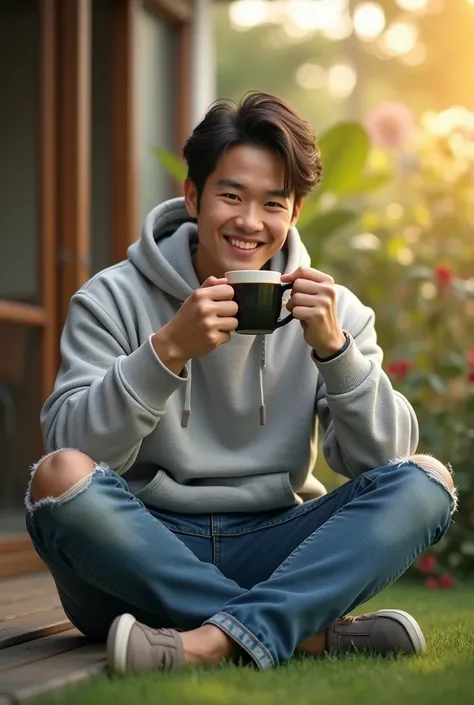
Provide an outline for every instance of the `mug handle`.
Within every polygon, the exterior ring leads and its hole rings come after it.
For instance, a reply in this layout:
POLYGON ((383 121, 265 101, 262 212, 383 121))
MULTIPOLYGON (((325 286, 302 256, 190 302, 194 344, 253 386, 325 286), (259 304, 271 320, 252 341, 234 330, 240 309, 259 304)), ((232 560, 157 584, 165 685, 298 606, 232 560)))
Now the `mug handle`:
MULTIPOLYGON (((276 328, 280 328, 285 325, 289 323, 293 318, 292 312, 291 314, 290 312, 287 316, 282 319, 278 320, 276 324, 276 328)), ((292 289, 293 285, 293 282, 291 282, 287 284, 281 285, 282 291, 283 292, 288 291, 286 290, 292 289)))

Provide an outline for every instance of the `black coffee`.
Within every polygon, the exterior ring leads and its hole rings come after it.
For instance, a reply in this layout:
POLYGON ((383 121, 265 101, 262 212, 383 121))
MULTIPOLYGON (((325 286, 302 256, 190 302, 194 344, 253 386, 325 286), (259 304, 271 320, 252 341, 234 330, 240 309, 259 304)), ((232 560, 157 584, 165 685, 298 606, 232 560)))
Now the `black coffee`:
POLYGON ((278 320, 281 312, 283 292, 292 286, 272 283, 233 283, 234 299, 239 306, 237 316, 238 326, 236 330, 238 333, 251 335, 272 333, 278 328, 291 320, 292 316, 288 315, 282 321, 278 320))

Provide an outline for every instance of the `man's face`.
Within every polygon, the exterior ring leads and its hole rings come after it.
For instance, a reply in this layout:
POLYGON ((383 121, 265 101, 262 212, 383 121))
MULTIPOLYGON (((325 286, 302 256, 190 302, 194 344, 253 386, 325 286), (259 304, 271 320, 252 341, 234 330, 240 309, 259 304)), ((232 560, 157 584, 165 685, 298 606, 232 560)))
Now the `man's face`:
POLYGON ((267 150, 248 145, 239 145, 228 150, 219 160, 214 171, 207 179, 201 198, 199 213, 197 209, 197 190, 189 178, 185 183, 185 196, 187 209, 190 216, 197 219, 199 242, 194 264, 200 282, 211 276, 222 277, 225 271, 235 270, 260 269, 283 247, 290 227, 296 223, 301 207, 301 203, 295 204, 294 195, 284 192, 284 164, 280 158, 267 150))

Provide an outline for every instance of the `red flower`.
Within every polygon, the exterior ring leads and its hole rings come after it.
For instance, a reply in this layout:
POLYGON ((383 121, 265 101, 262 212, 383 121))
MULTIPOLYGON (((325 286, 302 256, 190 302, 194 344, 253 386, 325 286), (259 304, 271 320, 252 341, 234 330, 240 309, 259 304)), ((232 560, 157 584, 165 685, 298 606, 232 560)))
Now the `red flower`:
POLYGON ((473 369, 468 372, 468 382, 473 383, 474 383, 474 369, 473 369))
POLYGON ((439 583, 436 577, 428 577, 426 581, 426 587, 429 589, 435 589, 439 587, 439 583))
POLYGON ((426 555, 421 558, 419 564, 419 569, 421 573, 426 574, 433 572, 436 568, 437 564, 437 560, 435 556, 431 555, 426 555))
POLYGON ((403 381, 408 373, 412 367, 412 362, 407 359, 400 359, 402 360, 394 361, 387 366, 387 372, 398 381, 403 381))
POLYGON ((452 282, 454 276, 452 270, 448 266, 444 265, 440 265, 435 268, 435 278, 437 283, 439 287, 448 287, 452 282))
POLYGON ((445 589, 451 589, 453 588, 455 583, 454 579, 452 575, 448 573, 446 573, 441 575, 439 579, 439 586, 445 589))

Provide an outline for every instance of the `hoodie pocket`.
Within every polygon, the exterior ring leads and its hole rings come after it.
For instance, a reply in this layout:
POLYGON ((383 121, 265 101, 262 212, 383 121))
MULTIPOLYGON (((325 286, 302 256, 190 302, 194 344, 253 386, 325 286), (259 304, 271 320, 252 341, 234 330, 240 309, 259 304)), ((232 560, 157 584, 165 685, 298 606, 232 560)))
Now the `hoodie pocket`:
POLYGON ((230 477, 208 478, 192 484, 179 484, 161 469, 148 485, 136 493, 143 502, 159 509, 184 513, 243 512, 265 511, 290 506, 300 503, 291 486, 289 473, 278 473, 240 477, 230 477))

